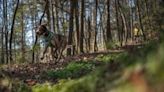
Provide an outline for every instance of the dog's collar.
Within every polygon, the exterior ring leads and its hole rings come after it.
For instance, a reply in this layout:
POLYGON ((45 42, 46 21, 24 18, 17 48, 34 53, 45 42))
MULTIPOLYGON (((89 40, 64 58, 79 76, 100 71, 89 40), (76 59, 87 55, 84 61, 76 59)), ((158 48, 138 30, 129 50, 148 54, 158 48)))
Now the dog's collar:
POLYGON ((47 31, 48 36, 45 37, 46 40, 49 41, 53 38, 53 32, 49 31, 47 31))
POLYGON ((46 44, 50 44, 51 39, 52 40, 54 33, 50 31, 47 31, 47 32, 43 34, 42 38, 44 43, 46 44), (45 35, 46 33, 47 35, 48 36, 45 35))

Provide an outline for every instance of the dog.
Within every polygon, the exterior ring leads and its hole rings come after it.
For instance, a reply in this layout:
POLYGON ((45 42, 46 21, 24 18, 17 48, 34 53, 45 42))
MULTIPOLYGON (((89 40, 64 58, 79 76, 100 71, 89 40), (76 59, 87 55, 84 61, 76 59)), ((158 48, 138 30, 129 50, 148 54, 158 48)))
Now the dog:
POLYGON ((45 47, 42 54, 41 59, 42 61, 44 58, 45 54, 47 51, 48 47, 51 47, 51 52, 53 53, 51 53, 54 59, 55 58, 59 60, 62 58, 60 57, 64 57, 63 55, 63 51, 65 50, 67 43, 67 37, 63 35, 59 34, 56 34, 48 30, 45 24, 41 25, 39 25, 36 31, 36 35, 38 36, 42 36, 45 44, 45 47))

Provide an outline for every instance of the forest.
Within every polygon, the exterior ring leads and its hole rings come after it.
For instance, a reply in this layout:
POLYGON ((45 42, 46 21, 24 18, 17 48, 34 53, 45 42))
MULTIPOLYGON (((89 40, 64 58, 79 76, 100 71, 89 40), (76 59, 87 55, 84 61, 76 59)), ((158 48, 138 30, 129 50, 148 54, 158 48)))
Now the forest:
POLYGON ((164 90, 164 72, 163 74, 164 64, 164 0, 0 0, 0 92, 163 92, 164 90))

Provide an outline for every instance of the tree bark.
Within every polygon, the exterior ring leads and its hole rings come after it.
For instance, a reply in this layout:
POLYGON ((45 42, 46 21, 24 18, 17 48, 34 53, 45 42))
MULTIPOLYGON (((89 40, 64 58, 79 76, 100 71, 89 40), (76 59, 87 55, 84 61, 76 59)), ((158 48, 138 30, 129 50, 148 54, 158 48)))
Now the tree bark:
POLYGON ((98 32, 97 27, 97 14, 98 4, 98 0, 96 0, 95 4, 95 8, 96 8, 94 12, 94 27, 95 31, 94 40, 94 51, 95 53, 98 49, 97 44, 97 30, 98 32))
POLYGON ((80 38, 80 52, 83 53, 84 53, 83 47, 83 43, 84 33, 84 7, 85 9, 84 4, 85 0, 81 0, 81 25, 80 38))
POLYGON ((127 27, 126 23, 127 25, 125 15, 122 10, 121 7, 120 3, 119 2, 118 0, 118 9, 120 13, 122 20, 123 26, 123 30, 121 36, 122 34, 122 41, 123 43, 125 40, 125 45, 127 41, 127 31, 128 33, 127 28, 127 27))
POLYGON ((3 0, 3 22, 3 26, 0 30, 1 30, 1 42, 2 40, 1 45, 1 62, 0 63, 4 64, 3 63, 5 62, 4 57, 4 38, 5 24, 5 10, 6 6, 5 8, 5 2, 4 1, 5 1, 7 0, 3 0))
MULTIPOLYGON (((69 26, 68 40, 68 45, 72 45, 73 41, 73 36, 72 38, 73 35, 74 23, 73 24, 74 16, 73 18, 74 14, 74 9, 76 2, 75 4, 75 0, 70 0, 70 13, 69 26)), ((67 51, 67 55, 71 55, 71 48, 68 48, 67 51)))
POLYGON ((79 49, 80 43, 79 45, 80 39, 79 41, 80 37, 79 34, 80 36, 79 28, 79 13, 78 8, 79 10, 78 5, 79 7, 78 2, 77 0, 75 1, 76 3, 75 11, 75 15, 76 29, 76 49, 79 54, 79 49))
POLYGON ((52 28, 51 27, 50 22, 51 22, 50 13, 50 6, 49 8, 50 5, 49 0, 45 1, 45 3, 47 3, 46 9, 47 21, 48 29, 52 28))
POLYGON ((117 26, 118 36, 119 42, 121 42, 121 33, 119 21, 119 17, 118 4, 118 0, 115 0, 115 8, 116 12, 115 10, 116 16, 116 22, 117 26))
POLYGON ((146 36, 145 35, 143 26, 142 22, 141 13, 139 2, 139 0, 136 0, 137 8, 137 13, 139 18, 139 22, 141 30, 142 31, 144 40, 146 40, 146 36))
MULTIPOLYGON (((56 29, 58 33, 60 32, 59 29, 59 16, 58 11, 59 13, 57 6, 55 10, 56 16, 56 29)), ((59 1, 57 0, 55 0, 55 4, 58 5, 59 3, 59 1)))
POLYGON ((19 4, 19 0, 17 0, 16 8, 15 9, 13 17, 11 29, 10 40, 9 39, 10 43, 9 41, 10 54, 9 52, 10 56, 10 64, 13 60, 12 53, 12 43, 14 30, 15 21, 16 15, 18 8, 19 4))
MULTIPOLYGON (((110 45, 109 44, 109 42, 112 41, 111 29, 110 16, 110 12, 111 14, 110 10, 111 2, 110 4, 111 0, 107 0, 107 23, 106 28, 107 26, 106 31, 106 45, 110 45)), ((107 47, 108 46, 106 46, 106 47, 107 47)))
POLYGON ((54 9, 53 5, 54 6, 53 4, 53 0, 51 0, 51 4, 50 2, 51 6, 51 24, 52 22, 51 28, 54 33, 55 31, 55 22, 54 9))

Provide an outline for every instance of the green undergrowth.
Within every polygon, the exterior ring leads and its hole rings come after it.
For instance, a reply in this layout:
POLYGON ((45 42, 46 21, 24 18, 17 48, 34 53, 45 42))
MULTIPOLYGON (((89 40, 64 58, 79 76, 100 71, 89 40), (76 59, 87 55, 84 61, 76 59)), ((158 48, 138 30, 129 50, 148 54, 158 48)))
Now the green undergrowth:
POLYGON ((77 62, 73 61, 63 68, 57 70, 49 71, 46 72, 47 76, 51 78, 58 79, 58 82, 55 84, 47 82, 48 83, 40 84, 35 84, 37 85, 31 87, 31 89, 28 88, 22 84, 17 84, 17 86, 12 86, 16 90, 12 92, 66 92, 136 92, 137 87, 132 84, 130 80, 130 76, 133 72, 144 69, 144 74, 142 75, 146 78, 144 78, 150 86, 152 91, 155 92, 163 92, 164 89, 162 89, 164 85, 164 76, 163 72, 164 68, 164 56, 163 58, 164 52, 164 44, 158 44, 158 42, 152 42, 142 47, 144 48, 139 48, 134 52, 125 52, 113 54, 99 55, 94 59, 89 61, 79 61, 77 62))
MULTIPOLYGON (((128 79, 129 75, 137 69, 145 69, 145 73, 144 74, 146 81, 152 85, 153 85, 152 90, 157 90, 159 87, 155 85, 159 85, 161 86, 164 82, 163 66, 164 66, 164 56, 163 58, 164 52, 164 46, 163 44, 159 46, 157 44, 153 44, 157 42, 153 42, 148 45, 144 46, 146 47, 141 48, 134 53, 131 54, 127 52, 116 54, 104 55, 100 55, 94 60, 98 60, 100 62, 104 62, 104 66, 98 67, 100 68, 95 68, 92 72, 85 76, 75 79, 67 79, 61 80, 56 84, 54 85, 49 83, 41 84, 36 85, 32 87, 32 91, 35 92, 136 92, 136 87, 130 83, 128 79), (112 72, 111 67, 114 66, 110 63, 113 62, 118 62, 120 67, 119 69, 112 72), (129 71, 131 72, 127 72, 126 77, 123 71, 129 71)), ((52 73, 52 77, 58 77, 65 78, 65 76, 69 77, 71 76, 80 77, 76 75, 73 75, 79 73, 78 71, 85 68, 86 69, 91 70, 93 69, 89 67, 93 66, 89 64, 72 63, 63 69, 52 73), (68 71, 74 71, 72 72, 67 74, 68 71)), ((159 89, 158 92, 162 92, 159 89)), ((113 67, 118 67, 116 66, 115 66, 113 67)), ((153 92, 157 92, 157 91, 155 91, 153 92)))
POLYGON ((32 91, 35 92, 95 92, 96 83, 97 79, 96 75, 94 74, 95 75, 90 75, 83 77, 79 79, 67 80, 60 80, 58 84, 54 85, 50 84, 51 83, 46 83, 42 85, 41 84, 33 86, 32 91))
POLYGON ((73 62, 67 65, 67 66, 62 69, 57 70, 53 71, 47 71, 48 76, 51 78, 68 79, 66 78, 78 78, 89 73, 90 72, 95 68, 95 65, 91 63, 83 62, 73 62))
POLYGON ((30 87, 26 85, 23 81, 17 80, 15 80, 4 76, 2 77, 6 77, 2 79, 1 77, 0 80, 0 92, 31 92, 32 91, 30 87))

